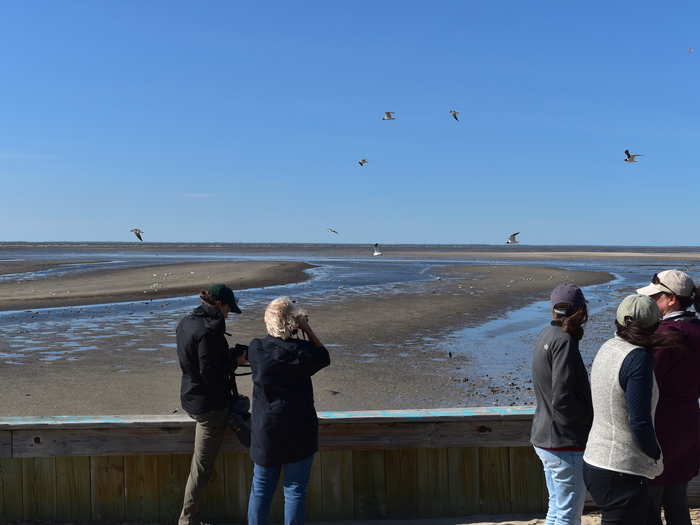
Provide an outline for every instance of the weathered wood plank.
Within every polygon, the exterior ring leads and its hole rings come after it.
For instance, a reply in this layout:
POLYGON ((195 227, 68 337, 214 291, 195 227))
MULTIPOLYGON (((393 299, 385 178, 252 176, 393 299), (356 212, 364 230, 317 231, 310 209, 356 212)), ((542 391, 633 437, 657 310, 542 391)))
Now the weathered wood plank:
POLYGON ((248 453, 223 453, 224 460, 225 476, 225 493, 227 521, 233 521, 237 523, 245 523, 247 519, 247 511, 251 485, 252 481, 252 471, 253 465, 248 453))
POLYGON ((309 482, 307 487, 306 508, 306 515, 309 520, 321 520, 323 515, 323 487, 322 464, 318 453, 314 456, 309 482))
POLYGON ((23 473, 22 471, 23 508, 25 519, 51 520, 55 519, 56 511, 56 481, 55 458, 27 458, 22 462, 23 473))
POLYGON ((417 515, 418 507, 417 453, 415 449, 404 449, 402 450, 386 450, 385 455, 385 474, 388 517, 396 519, 412 518, 417 515))
POLYGON ((417 448, 442 448, 476 446, 482 447, 525 446, 529 444, 530 421, 518 419, 514 420, 501 419, 492 421, 475 421, 469 420, 438 423, 418 423, 414 422, 394 423, 341 423, 321 427, 320 436, 321 450, 342 449, 357 450, 417 448))
MULTIPOLYGON (((127 426, 110 429, 52 429, 20 430, 13 432, 13 457, 36 457, 96 455, 102 456, 131 454, 135 455, 150 454, 186 454, 192 452, 194 445, 194 427, 189 426, 180 428, 165 427, 153 428, 131 428, 127 426)), ((232 433, 228 433, 221 448, 225 451, 240 451, 244 450, 232 433)))
POLYGON ((55 461, 56 475, 56 519, 62 521, 88 521, 91 517, 91 486, 90 457, 56 457, 55 461))
POLYGON ((461 516, 478 513, 480 508, 479 465, 479 449, 474 447, 447 449, 448 459, 448 485, 450 508, 450 515, 461 516))
POLYGON ((512 507, 512 512, 524 513, 529 512, 540 512, 546 509, 547 502, 545 482, 541 464, 532 447, 514 447, 509 449, 510 463, 510 483, 512 507))
POLYGON ((418 517, 437 517, 448 516, 450 504, 449 493, 448 458, 447 449, 419 449, 417 453, 418 457, 417 469, 418 485, 418 517))
POLYGON ((688 487, 688 499, 690 506, 696 507, 700 505, 700 476, 694 478, 689 482, 688 487))
POLYGON ((226 504, 225 500, 226 496, 225 483, 225 467, 223 454, 219 453, 215 462, 211 477, 204 491, 202 502, 202 520, 208 522, 220 522, 226 520, 226 504))
POLYGON ((507 513, 511 511, 510 468, 510 457, 508 448, 479 448, 480 513, 507 513))
POLYGON ((23 470, 22 459, 0 458, 0 523, 20 520, 24 517, 23 504, 23 470))
POLYGON ((388 516, 385 472, 385 458, 384 451, 375 450, 371 451, 361 451, 357 450, 352 452, 353 456, 353 469, 354 519, 384 519, 388 516))
POLYGON ((159 515, 158 456, 140 455, 138 456, 124 456, 125 498, 125 520, 152 522, 158 521, 159 515))
POLYGON ((90 458, 91 468, 91 486, 92 520, 104 521, 111 520, 115 521, 124 519, 125 509, 124 458, 120 456, 94 456, 90 458))
MULTIPOLYGON (((499 418, 491 421, 466 419, 461 421, 432 422, 356 423, 338 423, 322 425, 320 429, 320 445, 322 450, 367 450, 413 448, 441 448, 475 446, 528 446, 530 421, 519 417, 515 419, 499 418)), ((140 428, 126 426, 109 429, 54 429, 18 430, 13 432, 12 443, 13 457, 39 457, 93 455, 152 454, 187 454, 193 450, 194 430, 193 426, 140 428)), ((221 448, 223 452, 244 452, 243 448, 232 433, 228 433, 221 448)))
POLYGON ((12 457, 12 433, 9 431, 0 431, 0 458, 8 458, 12 457))
POLYGON ((182 508, 185 488, 190 469, 191 461, 191 455, 179 455, 163 455, 157 456, 158 479, 159 493, 159 520, 163 522, 176 523, 180 515, 182 508))
POLYGON ((324 451, 320 453, 320 460, 322 465, 323 519, 331 520, 342 519, 346 516, 352 516, 354 511, 353 500, 353 483, 352 452, 344 450, 324 451))

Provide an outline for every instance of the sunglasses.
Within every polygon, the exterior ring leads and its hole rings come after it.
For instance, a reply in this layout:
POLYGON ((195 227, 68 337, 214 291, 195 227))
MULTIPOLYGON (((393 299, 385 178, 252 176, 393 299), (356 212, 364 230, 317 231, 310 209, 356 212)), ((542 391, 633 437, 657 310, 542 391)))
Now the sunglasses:
POLYGON ((667 289, 672 295, 676 295, 676 292, 675 292, 669 287, 663 283, 661 281, 658 276, 658 274, 654 274, 651 280, 651 283, 657 285, 661 286, 667 289))

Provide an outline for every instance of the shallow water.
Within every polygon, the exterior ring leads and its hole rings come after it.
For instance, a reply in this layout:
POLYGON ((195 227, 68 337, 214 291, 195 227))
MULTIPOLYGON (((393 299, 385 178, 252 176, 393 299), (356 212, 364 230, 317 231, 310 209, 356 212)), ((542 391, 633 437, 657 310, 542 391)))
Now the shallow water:
MULTIPOLYGON (((310 255, 286 246, 277 253, 254 254, 213 251, 206 253, 169 252, 165 254, 145 251, 131 253, 122 249, 97 251, 90 244, 77 251, 74 244, 66 248, 53 245, 39 249, 3 248, 0 257, 5 260, 64 260, 73 262, 53 269, 0 278, 32 280, 108 267, 130 267, 154 264, 209 260, 299 260, 319 265, 309 272, 313 278, 303 283, 246 290, 239 293, 242 308, 259 307, 278 295, 290 295, 307 304, 318 304, 355 297, 420 291, 426 282, 436 279, 433 268, 457 262, 467 264, 531 265, 609 271, 618 276, 613 282, 585 288, 591 315, 581 347, 585 363, 590 364, 600 344, 612 335, 613 310, 623 297, 645 282, 659 269, 671 267, 686 267, 683 261, 652 263, 617 259, 588 261, 555 260, 539 261, 490 260, 456 258, 448 260, 393 260, 387 257, 327 257, 310 255), (80 258, 90 262, 74 264, 80 258)), ((180 318, 198 302, 194 296, 177 298, 75 307, 54 308, 0 313, 0 365, 19 368, 36 359, 46 363, 62 361, 79 361, 92 352, 137 352, 157 363, 174 363, 174 329, 180 318)), ((469 363, 452 379, 456 382, 469 383, 478 397, 488 398, 488 404, 517 404, 533 402, 532 393, 528 389, 532 344, 549 317, 547 302, 538 302, 521 309, 502 313, 498 318, 482 325, 422 339, 421 346, 434 348, 434 360, 445 361, 449 352, 466 357, 469 363)), ((362 362, 373 363, 379 354, 369 350, 361 355, 362 362)), ((115 359, 115 372, 127 373, 129 368, 115 359)))

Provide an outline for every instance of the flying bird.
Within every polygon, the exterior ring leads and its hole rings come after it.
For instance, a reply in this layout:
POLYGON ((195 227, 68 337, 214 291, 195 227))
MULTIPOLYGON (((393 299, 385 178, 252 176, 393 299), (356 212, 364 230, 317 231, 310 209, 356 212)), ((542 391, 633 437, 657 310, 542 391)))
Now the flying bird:
POLYGON ((129 231, 135 234, 134 235, 138 238, 139 241, 143 241, 142 234, 145 233, 141 230, 137 228, 134 228, 129 231))
POLYGON ((448 111, 456 121, 460 121, 459 120, 458 116, 459 112, 453 109, 452 109, 448 111))
POLYGON ((394 112, 384 112, 384 117, 383 115, 382 120, 395 120, 394 114, 396 113, 394 112))
POLYGON ((336 233, 334 234, 338 235, 338 233, 335 229, 331 228, 329 228, 326 230, 330 233, 336 233))
POLYGON ((505 244, 519 244, 519 242, 516 238, 516 236, 520 234, 520 232, 518 232, 511 234, 508 238, 505 244))
POLYGON ((358 160, 358 164, 361 166, 365 166, 368 162, 369 161, 365 158, 358 160))
POLYGON ((640 156, 644 156, 641 154, 631 154, 628 149, 624 151, 626 157, 623 161, 633 163, 637 162, 636 157, 640 156))
POLYGON ((379 246, 378 243, 375 243, 373 247, 373 256, 381 256, 382 254, 383 253, 379 250, 379 246))

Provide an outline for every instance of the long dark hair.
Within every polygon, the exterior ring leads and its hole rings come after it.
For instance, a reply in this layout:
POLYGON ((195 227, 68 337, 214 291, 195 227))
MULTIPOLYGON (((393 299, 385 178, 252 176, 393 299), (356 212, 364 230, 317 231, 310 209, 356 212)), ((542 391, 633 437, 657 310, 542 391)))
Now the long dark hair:
MULTIPOLYGON (((583 326, 588 320, 588 314, 586 305, 584 304, 570 314, 564 314, 554 313, 554 323, 560 326, 562 330, 578 340, 582 339, 584 332, 583 326)), ((569 303, 562 303, 560 304, 554 305, 554 310, 562 309, 566 310, 565 306, 569 303)))
POLYGON ((631 343, 648 349, 652 351, 661 348, 669 348, 680 349, 686 347, 685 339, 682 333, 675 330, 661 333, 657 333, 658 323, 650 326, 643 326, 637 321, 632 320, 628 318, 625 325, 621 325, 619 322, 615 321, 618 336, 631 343))

